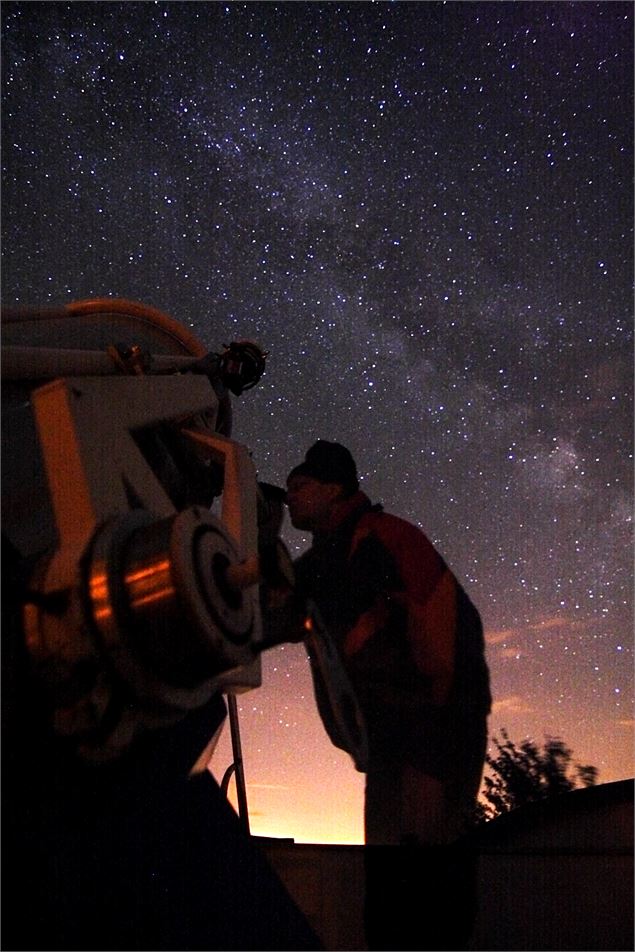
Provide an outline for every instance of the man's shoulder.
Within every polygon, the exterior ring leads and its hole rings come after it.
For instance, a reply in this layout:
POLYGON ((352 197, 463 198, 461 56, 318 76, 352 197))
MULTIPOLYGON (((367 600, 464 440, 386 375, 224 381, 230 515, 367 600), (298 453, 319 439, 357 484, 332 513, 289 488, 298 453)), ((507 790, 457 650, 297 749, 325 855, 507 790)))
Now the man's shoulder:
POLYGON ((380 509, 373 509, 364 514, 360 519, 356 528, 353 547, 359 545, 364 538, 375 538, 387 548, 403 557, 416 553, 429 559, 439 557, 435 548, 422 529, 414 523, 404 518, 380 509))
POLYGON ((413 522, 377 507, 364 513, 359 520, 357 527, 358 532, 374 533, 387 538, 394 537, 401 538, 406 537, 421 538, 429 542, 422 529, 413 522))

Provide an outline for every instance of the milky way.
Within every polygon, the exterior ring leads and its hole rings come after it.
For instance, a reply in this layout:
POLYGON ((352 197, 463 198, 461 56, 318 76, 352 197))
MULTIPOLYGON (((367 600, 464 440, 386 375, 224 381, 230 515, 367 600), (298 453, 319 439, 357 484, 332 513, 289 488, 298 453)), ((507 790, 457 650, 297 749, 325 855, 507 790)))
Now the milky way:
MULTIPOLYGON (((370 497, 422 526, 468 589, 484 617, 495 698, 491 734, 507 729, 512 738, 562 736, 579 761, 599 767, 601 782, 633 775, 632 738, 632 197, 632 3, 573 3, 16 3, 2 3, 3 305, 35 306, 110 295, 151 304, 185 324, 213 351, 238 336, 256 338, 270 353, 263 382, 235 403, 234 437, 249 446, 261 478, 280 484, 316 437, 340 440, 352 449, 370 497)), ((324 737, 315 713, 305 657, 298 647, 278 649, 265 659, 263 688, 240 697, 243 744, 256 822, 301 838, 358 836, 360 777, 324 737)), ((308 539, 286 526, 285 538, 295 554, 308 539)))

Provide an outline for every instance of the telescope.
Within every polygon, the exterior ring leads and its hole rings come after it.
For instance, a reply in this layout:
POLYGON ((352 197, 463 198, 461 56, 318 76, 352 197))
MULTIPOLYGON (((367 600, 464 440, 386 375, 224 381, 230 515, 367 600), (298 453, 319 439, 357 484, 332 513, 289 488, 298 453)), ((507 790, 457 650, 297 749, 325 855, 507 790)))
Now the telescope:
POLYGON ((209 355, 185 328, 154 309, 130 302, 107 299, 76 303, 60 310, 15 312, 3 316, 3 535, 14 571, 20 578, 23 629, 32 672, 51 706, 55 731, 86 761, 103 762, 120 756, 142 732, 177 721, 189 710, 200 709, 217 691, 235 693, 260 685, 259 645, 262 631, 255 584, 247 584, 239 568, 257 555, 257 481, 247 448, 232 439, 227 381, 240 393, 240 352, 245 350, 249 368, 261 374, 264 356, 252 342, 234 343, 219 355, 209 355))
POLYGON ((258 482, 248 448, 232 438, 231 398, 254 386, 264 371, 266 354, 253 341, 233 341, 211 354, 187 328, 153 307, 109 297, 75 302, 63 307, 2 312, 3 845, 3 942, 10 949, 318 949, 320 942, 249 834, 235 695, 260 686, 263 639, 258 580, 258 482), (238 815, 207 767, 229 707, 239 811, 238 815))
MULTIPOLYGON (((236 696, 262 685, 261 653, 286 639, 263 624, 263 592, 272 578, 293 584, 293 566, 279 537, 282 491, 259 480, 248 448, 233 437, 232 400, 255 387, 264 372, 267 353, 253 341, 238 338, 211 352, 182 324, 153 307, 125 299, 97 298, 57 307, 2 311, 2 629, 4 814, 3 940, 11 949, 320 949, 320 942, 250 834, 236 696), (233 759, 219 786, 208 765, 229 714, 233 759), (234 773, 239 812, 232 809, 225 793, 234 773), (29 916, 20 913, 28 896, 29 916)), ((306 635, 307 649, 322 668, 337 734, 358 764, 366 756, 366 738, 357 703, 328 633, 317 627, 306 635)))

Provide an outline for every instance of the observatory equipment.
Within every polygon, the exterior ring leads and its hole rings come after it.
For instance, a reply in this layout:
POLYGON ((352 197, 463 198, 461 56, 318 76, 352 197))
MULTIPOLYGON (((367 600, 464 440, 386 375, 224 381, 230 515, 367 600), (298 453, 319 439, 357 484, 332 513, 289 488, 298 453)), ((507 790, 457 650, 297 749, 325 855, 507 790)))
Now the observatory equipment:
POLYGON ((211 355, 187 329, 156 309, 126 300, 96 299, 51 309, 2 312, 3 810, 3 940, 8 949, 318 949, 319 942, 206 768, 226 713, 225 696, 235 713, 235 694, 260 685, 263 642, 258 586, 258 483, 247 447, 232 439, 230 395, 250 389, 263 373, 266 354, 251 341, 235 341, 211 355), (28 895, 29 915, 21 914, 28 895))
MULTIPOLYGON (((256 588, 232 577, 232 570, 257 554, 257 484, 254 466, 245 447, 229 438, 224 355, 206 355, 194 337, 165 315, 143 306, 108 299, 73 304, 63 310, 9 315, 3 323, 3 534, 15 558, 31 568, 22 585, 24 635, 34 673, 52 706, 54 727, 86 760, 103 761, 119 756, 143 730, 173 723, 190 710, 202 707, 216 691, 237 692, 260 684, 259 644, 262 638, 256 588)), ((231 385, 241 390, 240 344, 230 345, 231 385)), ((255 344, 248 343, 251 365, 265 359, 255 344)), ((252 385, 263 370, 260 366, 241 387, 252 385)))

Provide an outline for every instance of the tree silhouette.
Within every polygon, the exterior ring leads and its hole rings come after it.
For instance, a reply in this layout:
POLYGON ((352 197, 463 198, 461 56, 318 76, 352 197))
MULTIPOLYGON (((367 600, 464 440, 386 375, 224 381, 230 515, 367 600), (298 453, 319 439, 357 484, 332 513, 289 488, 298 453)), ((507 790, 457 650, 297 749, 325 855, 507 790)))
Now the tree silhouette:
POLYGON ((540 800, 573 790, 577 787, 587 787, 595 785, 599 771, 593 766, 574 763, 572 752, 560 738, 546 737, 542 751, 533 741, 526 739, 518 745, 511 741, 506 730, 501 728, 502 742, 494 736, 493 741, 498 751, 498 756, 486 755, 486 764, 492 771, 484 776, 481 795, 476 814, 476 822, 482 822, 508 812, 529 802, 540 800))

